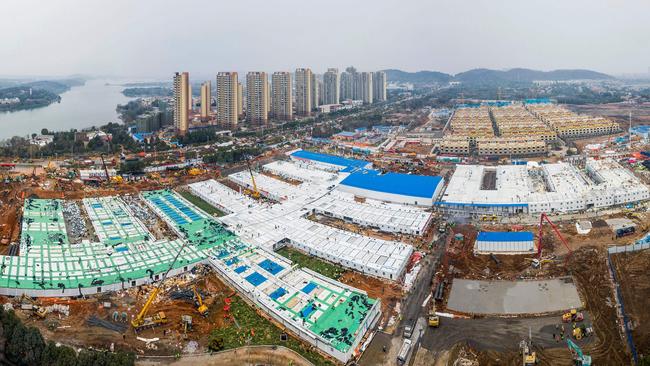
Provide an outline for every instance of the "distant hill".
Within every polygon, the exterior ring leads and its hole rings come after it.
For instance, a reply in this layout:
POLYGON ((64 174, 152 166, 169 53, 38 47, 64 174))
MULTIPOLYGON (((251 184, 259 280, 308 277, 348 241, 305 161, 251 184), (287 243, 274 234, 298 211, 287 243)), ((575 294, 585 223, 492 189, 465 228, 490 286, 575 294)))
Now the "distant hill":
POLYGON ((455 75, 453 80, 467 83, 522 82, 531 82, 537 80, 563 81, 568 80, 600 80, 613 79, 612 76, 594 71, 578 69, 572 70, 568 69, 564 70, 542 71, 520 68, 516 68, 505 71, 486 69, 475 69, 460 73, 455 75))
POLYGON ((446 83, 450 81, 452 77, 451 75, 435 71, 429 71, 407 72, 395 69, 384 70, 388 81, 418 84, 423 84, 446 83))
POLYGON ((395 82, 405 82, 422 85, 423 84, 446 83, 450 81, 458 81, 466 83, 487 83, 510 82, 530 82, 538 80, 551 80, 555 81, 576 80, 601 80, 614 79, 612 76, 602 73, 594 71, 581 69, 570 69, 547 71, 541 71, 522 68, 516 68, 505 71, 488 69, 474 69, 457 74, 452 76, 441 72, 433 71, 426 71, 410 72, 394 69, 383 70, 386 72, 388 81, 395 82))

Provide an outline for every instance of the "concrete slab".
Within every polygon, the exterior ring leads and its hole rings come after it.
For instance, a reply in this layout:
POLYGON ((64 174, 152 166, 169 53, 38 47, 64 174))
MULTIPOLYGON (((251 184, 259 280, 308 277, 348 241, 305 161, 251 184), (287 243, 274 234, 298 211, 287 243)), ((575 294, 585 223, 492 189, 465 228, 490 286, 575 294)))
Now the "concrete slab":
POLYGON ((454 279, 448 302, 447 308, 459 312, 475 314, 492 314, 496 315, 515 314, 536 314, 560 311, 583 307, 576 288, 571 278, 559 279, 535 281, 489 281, 454 279))

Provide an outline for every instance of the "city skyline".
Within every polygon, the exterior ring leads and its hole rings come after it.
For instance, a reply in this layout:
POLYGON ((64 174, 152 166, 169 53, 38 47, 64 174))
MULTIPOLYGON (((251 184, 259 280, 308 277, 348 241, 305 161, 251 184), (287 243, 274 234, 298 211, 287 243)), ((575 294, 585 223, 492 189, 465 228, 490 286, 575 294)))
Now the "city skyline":
POLYGON ((361 2, 351 5, 342 1, 332 1, 329 7, 335 12, 322 12, 320 7, 286 0, 271 4, 255 1, 219 4, 196 0, 181 8, 169 1, 145 1, 135 3, 124 1, 93 4, 72 0, 44 3, 29 1, 5 3, 0 20, 0 31, 5 35, 0 55, 4 61, 0 76, 65 76, 79 74, 162 79, 177 69, 188 70, 199 78, 211 75, 213 70, 291 70, 307 64, 319 75, 331 67, 342 69, 351 63, 363 70, 401 69, 407 71, 430 70, 453 74, 475 68, 507 69, 519 67, 543 70, 584 68, 612 74, 648 72, 650 50, 646 46, 646 36, 650 31, 645 15, 650 13, 650 3, 635 0, 608 7, 609 2, 575 1, 570 2, 548 1, 543 6, 514 1, 432 2, 410 1, 396 3, 385 1, 361 2), (238 17, 244 14, 252 28, 237 27, 238 17), (213 22, 213 14, 236 14, 220 22, 213 22), (188 19, 185 27, 166 27, 179 19, 188 19), (211 34, 209 48, 205 43, 198 34, 211 34), (329 26, 333 15, 338 27, 329 26))

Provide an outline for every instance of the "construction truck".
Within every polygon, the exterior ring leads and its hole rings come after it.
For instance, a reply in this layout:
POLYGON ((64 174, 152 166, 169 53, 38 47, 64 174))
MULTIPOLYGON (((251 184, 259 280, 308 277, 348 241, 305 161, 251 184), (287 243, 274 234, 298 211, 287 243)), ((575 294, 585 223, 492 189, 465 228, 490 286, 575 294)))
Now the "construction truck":
POLYGON ((572 309, 568 312, 563 314, 562 317, 562 321, 565 323, 576 322, 580 322, 584 320, 584 315, 582 312, 578 312, 577 309, 572 309))
POLYGON ((201 294, 197 291, 196 286, 192 286, 192 289, 196 298, 196 302, 197 310, 202 316, 206 317, 208 314, 208 308, 203 302, 203 300, 201 294))
POLYGON ((573 356, 574 364, 578 366, 591 366, 592 363, 591 356, 584 354, 579 346, 570 339, 566 338, 567 344, 573 356))
POLYGON ((122 184, 124 181, 122 176, 118 175, 110 178, 111 185, 112 184, 122 184))
POLYGON ((160 286, 156 286, 148 298, 145 304, 135 319, 133 319, 131 323, 133 327, 136 331, 150 327, 159 326, 165 324, 168 320, 164 312, 161 311, 151 316, 146 316, 148 310, 152 303, 155 299, 160 290, 160 286))
POLYGON ((439 317, 440 316, 436 315, 436 311, 435 306, 432 306, 428 314, 428 325, 431 327, 435 327, 435 328, 439 327, 439 317))

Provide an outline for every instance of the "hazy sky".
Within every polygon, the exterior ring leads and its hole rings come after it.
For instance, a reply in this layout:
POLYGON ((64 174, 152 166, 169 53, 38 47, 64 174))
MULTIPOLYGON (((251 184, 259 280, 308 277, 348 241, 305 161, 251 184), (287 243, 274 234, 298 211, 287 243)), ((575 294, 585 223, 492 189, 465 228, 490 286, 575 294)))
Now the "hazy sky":
POLYGON ((2 0, 0 7, 0 75, 65 75, 77 73, 138 77, 167 77, 177 70, 188 71, 196 76, 213 76, 217 71, 292 70, 297 67, 310 67, 319 73, 327 68, 354 65, 361 70, 396 68, 412 71, 424 69, 455 73, 478 67, 501 69, 519 67, 547 70, 561 68, 587 68, 610 73, 646 73, 650 64, 650 1, 547 0, 543 1, 522 0, 502 1, 375 0, 371 1, 333 0, 213 0, 2 0))

